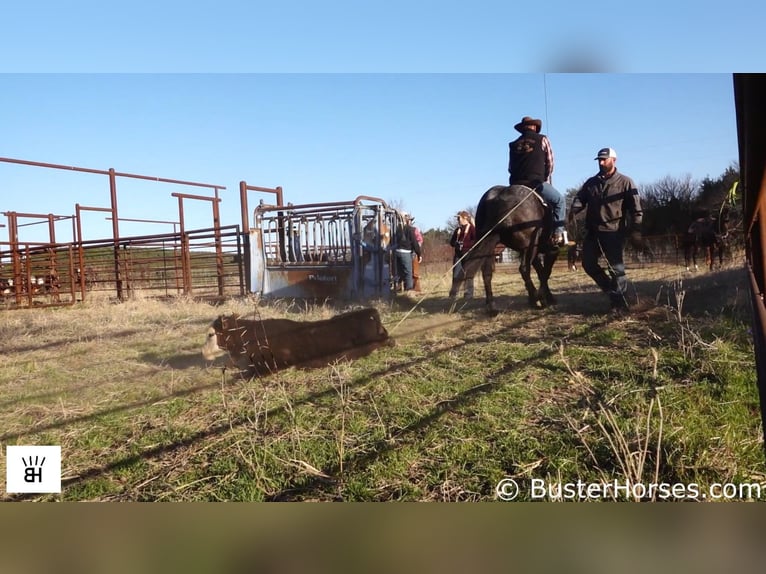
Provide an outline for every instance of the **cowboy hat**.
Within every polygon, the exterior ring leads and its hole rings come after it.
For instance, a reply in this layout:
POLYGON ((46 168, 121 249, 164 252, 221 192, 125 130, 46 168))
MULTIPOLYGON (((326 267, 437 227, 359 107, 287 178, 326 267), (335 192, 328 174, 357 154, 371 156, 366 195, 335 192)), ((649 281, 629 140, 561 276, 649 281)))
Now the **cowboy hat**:
POLYGON ((542 122, 540 119, 536 119, 528 116, 524 116, 521 121, 514 126, 514 130, 515 129, 520 132, 525 132, 524 126, 533 125, 537 127, 538 132, 542 129, 542 122))

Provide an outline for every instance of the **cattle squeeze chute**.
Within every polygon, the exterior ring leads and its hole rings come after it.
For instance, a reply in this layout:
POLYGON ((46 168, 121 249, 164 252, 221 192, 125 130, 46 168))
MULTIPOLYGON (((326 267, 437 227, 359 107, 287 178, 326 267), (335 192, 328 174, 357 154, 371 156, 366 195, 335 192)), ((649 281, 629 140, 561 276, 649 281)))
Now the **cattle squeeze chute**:
POLYGON ((249 290, 266 298, 348 299, 364 300, 390 297, 394 271, 391 258, 392 240, 401 222, 396 211, 379 198, 360 196, 352 201, 295 205, 259 205, 254 211, 254 225, 249 231, 250 267, 249 290))

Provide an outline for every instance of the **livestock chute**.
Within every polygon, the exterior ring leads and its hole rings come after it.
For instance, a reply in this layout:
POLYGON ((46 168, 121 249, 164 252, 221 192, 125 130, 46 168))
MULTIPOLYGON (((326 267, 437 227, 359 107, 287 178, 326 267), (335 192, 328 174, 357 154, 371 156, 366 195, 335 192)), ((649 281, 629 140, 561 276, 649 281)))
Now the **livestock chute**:
POLYGON ((745 239, 746 247, 747 271, 750 279, 753 314, 753 339, 760 400, 762 425, 766 434, 766 226, 766 110, 763 105, 766 98, 766 74, 733 74, 733 82, 737 122, 745 239))
POLYGON ((254 223, 250 231, 250 291, 267 298, 348 299, 364 300, 390 297, 393 271, 391 252, 393 238, 400 221, 397 212, 381 199, 359 195, 354 201, 292 205, 259 205, 254 211, 254 223))

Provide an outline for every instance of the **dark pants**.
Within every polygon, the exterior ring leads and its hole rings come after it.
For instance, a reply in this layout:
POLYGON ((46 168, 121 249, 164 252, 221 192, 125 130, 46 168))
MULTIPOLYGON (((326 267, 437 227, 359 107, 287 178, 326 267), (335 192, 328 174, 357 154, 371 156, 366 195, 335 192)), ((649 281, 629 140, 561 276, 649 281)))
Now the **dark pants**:
POLYGON ((583 243, 582 258, 582 268, 609 297, 613 307, 622 307, 627 306, 625 295, 627 287, 623 257, 624 236, 619 232, 594 232, 588 231, 583 243), (598 260, 602 255, 608 264, 606 268, 601 267, 598 260))

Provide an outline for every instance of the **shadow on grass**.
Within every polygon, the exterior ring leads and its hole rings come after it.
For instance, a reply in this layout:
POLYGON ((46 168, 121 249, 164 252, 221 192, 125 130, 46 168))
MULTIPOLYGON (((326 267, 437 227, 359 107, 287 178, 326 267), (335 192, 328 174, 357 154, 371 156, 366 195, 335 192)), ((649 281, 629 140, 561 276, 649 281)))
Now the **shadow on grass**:
POLYGON ((169 367, 175 370, 183 370, 193 368, 201 368, 205 366, 206 362, 202 356, 200 351, 193 353, 189 352, 185 353, 181 353, 170 356, 155 352, 144 353, 139 356, 140 361, 161 367, 169 367))
MULTIPOLYGON (((248 414, 228 419, 168 444, 160 445, 84 471, 79 476, 62 480, 62 488, 69 487, 133 465, 145 460, 152 460, 191 446, 199 442, 229 433, 234 429, 252 423, 248 414)), ((444 414, 462 406, 472 398, 498 388, 498 383, 491 382, 462 391, 453 397, 441 402, 427 415, 397 432, 398 437, 406 436, 434 421, 444 414)), ((16 433, 0 436, 0 441, 12 440, 24 435, 63 427, 80 422, 97 419, 106 415, 123 412, 157 403, 163 399, 159 397, 148 399, 51 424, 30 429, 27 433, 16 433)), ((391 373, 408 370, 421 364, 424 358, 418 358, 400 362, 356 379, 348 386, 355 389, 362 388, 391 373)), ((320 403, 327 398, 337 396, 337 388, 330 388, 291 400, 290 411, 302 405, 320 403)), ((370 462, 395 446, 382 441, 375 444, 372 451, 348 460, 348 464, 356 467, 370 462)), ((489 341, 488 335, 477 335, 440 350, 432 355, 454 352, 468 345, 489 341)), ((289 486, 274 496, 274 500, 289 499, 319 485, 321 481, 313 485, 289 486)), ((219 387, 221 383, 217 382, 167 394, 167 398, 183 396, 219 387)), ((263 414, 267 417, 275 417, 289 414, 287 406, 278 406, 263 414)), ((522 363, 515 363, 494 374, 490 378, 501 377, 512 369, 524 368, 522 363)), ((548 347, 527 361, 543 360, 555 352, 548 347)), ((9 496, 8 500, 28 500, 40 495, 21 494, 9 496)), ((513 330, 515 325, 510 325, 499 331, 513 330)), ((333 468, 327 468, 327 474, 333 474, 333 468)))
MULTIPOLYGON (((507 376, 513 370, 544 361, 556 352, 553 345, 548 345, 534 356, 512 365, 505 365, 490 375, 487 382, 465 389, 438 403, 426 414, 417 418, 398 430, 392 437, 372 443, 368 450, 348 457, 342 461, 344 471, 357 470, 371 464, 391 450, 404 446, 408 440, 446 414, 465 407, 482 396, 496 391, 508 384, 507 376)), ((158 459, 252 423, 249 416, 245 415, 230 418, 167 444, 161 444, 138 453, 87 469, 78 476, 63 480, 62 487, 70 487, 146 460, 158 459)), ((387 375, 416 367, 426 360, 432 360, 441 354, 458 352, 467 346, 502 337, 531 345, 552 342, 533 335, 518 336, 514 330, 523 326, 529 334, 529 323, 538 320, 549 319, 551 314, 530 315, 526 313, 514 321, 501 327, 491 334, 476 335, 445 346, 427 356, 389 364, 386 368, 355 378, 348 388, 360 389, 387 375)), ((700 274, 683 279, 683 286, 690 295, 698 293, 701 301, 714 301, 720 306, 722 301, 738 297, 737 290, 747 289, 746 276, 742 269, 723 270, 717 274, 700 274), (706 293, 711 288, 712 296, 706 293)), ((302 476, 269 497, 270 500, 299 500, 316 497, 331 498, 337 495, 338 479, 302 476)), ((578 315, 598 315, 593 309, 606 309, 609 303, 601 292, 578 293, 569 292, 559 296, 559 304, 555 311, 578 315)), ((32 429, 30 433, 66 426, 78 422, 97 419, 101 416, 118 412, 125 412, 162 400, 155 398, 32 429)), ((291 399, 289 408, 318 403, 337 394, 335 387, 291 399)), ((657 292, 672 281, 636 281, 634 285, 639 297, 654 301, 657 292)), ((221 382, 217 382, 170 394, 169 397, 185 395, 218 387, 221 382)), ((443 313, 441 305, 446 299, 427 300, 424 310, 443 313)), ((290 416, 286 406, 278 406, 263 414, 267 417, 290 416)), ((502 297, 512 308, 521 300, 526 311, 526 295, 502 297)), ((340 474, 340 462, 321 469, 323 474, 332 477, 340 474)), ((182 368, 190 367, 191 355, 180 355, 173 359, 182 368)), ((168 365, 168 359, 147 354, 146 360, 161 360, 168 365)), ((32 499, 35 495, 17 495, 12 500, 32 499)), ((2 436, 0 440, 19 437, 26 433, 2 436)), ((606 324, 605 320, 592 325, 596 329, 606 324)), ((463 318, 450 322, 450 326, 461 322, 463 318)), ((568 342, 575 345, 582 336, 568 342)), ((131 494, 127 489, 122 494, 127 497, 131 494)), ((506 316, 512 316, 512 311, 505 311, 506 316)), ((409 310, 410 306, 405 305, 400 309, 409 310)), ((423 332, 428 332, 429 327, 423 327, 423 332)))

